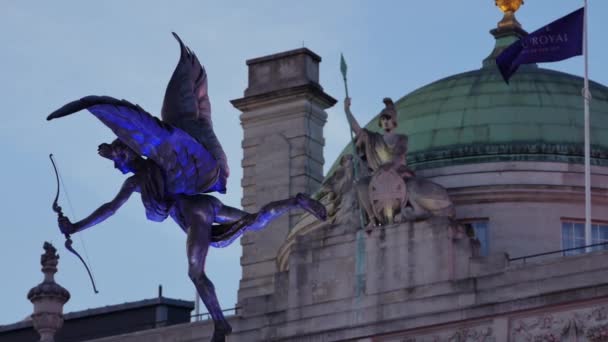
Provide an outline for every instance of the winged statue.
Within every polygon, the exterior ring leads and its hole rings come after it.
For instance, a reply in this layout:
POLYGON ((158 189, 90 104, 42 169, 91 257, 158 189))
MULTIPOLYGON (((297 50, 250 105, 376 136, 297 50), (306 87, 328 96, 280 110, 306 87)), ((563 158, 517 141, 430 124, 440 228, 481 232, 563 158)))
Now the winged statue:
POLYGON ((187 247, 188 273, 215 324, 212 341, 223 341, 233 330, 223 314, 215 293, 214 286, 205 271, 205 261, 210 246, 217 247, 226 247, 245 232, 263 229, 276 218, 290 210, 298 208, 308 211, 320 220, 326 220, 326 209, 321 203, 301 193, 292 198, 273 202, 263 206, 258 213, 250 213, 225 205, 209 193, 225 193, 229 170, 226 156, 213 128, 208 90, 207 74, 194 53, 185 45, 177 34, 173 33, 180 46, 180 58, 167 87, 161 111, 161 120, 132 103, 106 96, 88 96, 69 103, 50 114, 46 120, 57 119, 86 109, 116 134, 117 140, 99 145, 98 154, 114 162, 114 166, 124 174, 131 174, 124 182, 115 198, 102 205, 80 221, 72 222, 58 210, 58 224, 61 231, 66 237, 96 225, 113 215, 129 198, 134 192, 140 192, 147 219, 160 222, 170 216, 187 235, 187 247))

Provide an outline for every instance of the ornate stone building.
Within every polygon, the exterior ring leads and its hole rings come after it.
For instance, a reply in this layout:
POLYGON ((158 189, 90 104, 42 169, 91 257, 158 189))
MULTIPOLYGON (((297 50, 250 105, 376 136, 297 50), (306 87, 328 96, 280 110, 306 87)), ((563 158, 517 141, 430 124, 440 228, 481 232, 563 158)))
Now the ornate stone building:
MULTIPOLYGON (((441 193, 405 180, 411 209, 406 201, 386 212, 395 222, 366 230, 360 225, 357 188, 350 169, 355 164, 364 170, 365 163, 354 162, 348 146, 326 176, 322 177, 325 109, 337 103, 318 83, 320 57, 305 48, 249 60, 249 85, 243 97, 232 102, 240 110, 243 129, 243 208, 253 211, 268 202, 304 192, 315 193, 328 207, 332 218, 323 224, 306 215, 285 217, 264 231, 243 236, 242 277, 238 297, 238 313, 229 319, 235 330, 228 341, 356 341, 360 342, 447 341, 608 341, 608 254, 601 245, 586 253, 584 249, 563 250, 584 245, 582 78, 532 65, 522 66, 507 86, 495 66, 495 55, 525 32, 508 12, 502 24, 492 31, 497 45, 478 69, 447 77, 422 87, 396 101, 397 133, 409 135, 407 163, 418 179, 427 179, 446 188, 454 210, 440 214, 433 210, 441 193), (429 215, 407 219, 406 210, 420 210, 429 215)), ((593 243, 608 242, 608 87, 591 82, 593 243)), ((173 341, 201 341, 211 337, 212 323, 204 321, 171 326, 94 340, 98 342, 173 341)), ((376 118, 366 126, 371 131, 380 131, 376 118)))

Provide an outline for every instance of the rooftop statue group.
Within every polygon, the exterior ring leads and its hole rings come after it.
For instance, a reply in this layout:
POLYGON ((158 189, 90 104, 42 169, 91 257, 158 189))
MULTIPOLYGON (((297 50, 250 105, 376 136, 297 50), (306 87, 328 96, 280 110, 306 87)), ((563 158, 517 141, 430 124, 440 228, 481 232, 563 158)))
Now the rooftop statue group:
POLYGON ((327 207, 332 220, 336 220, 342 206, 352 207, 344 203, 350 189, 356 193, 355 198, 363 212, 367 232, 371 231, 374 227, 401 222, 421 220, 436 216, 454 217, 454 209, 446 190, 439 185, 416 175, 407 165, 408 136, 396 132, 398 121, 397 112, 391 99, 384 98, 385 107, 378 116, 378 126, 382 129, 382 134, 361 127, 351 111, 351 99, 347 97, 344 101, 344 109, 353 132, 356 158, 349 154, 343 156, 337 169, 325 182, 317 196, 327 207))
POLYGON ((209 194, 214 192, 225 193, 229 171, 226 156, 213 130, 210 103, 207 90, 207 74, 194 53, 174 34, 180 45, 180 59, 166 89, 160 120, 136 105, 107 96, 88 96, 65 105, 48 116, 48 120, 59 118, 86 109, 114 132, 118 138, 112 142, 99 145, 98 154, 114 162, 114 167, 124 174, 132 174, 125 181, 115 198, 104 204, 80 221, 72 222, 64 215, 55 201, 54 209, 58 214, 59 228, 69 241, 69 236, 100 223, 114 214, 129 198, 134 192, 140 193, 148 220, 161 222, 170 216, 187 235, 187 248, 188 274, 215 323, 212 341, 225 341, 225 336, 231 333, 231 327, 223 315, 215 293, 214 286, 205 271, 205 261, 210 246, 219 247, 226 246, 247 231, 254 231, 262 229, 275 219, 289 210, 299 208, 310 213, 320 220, 325 220, 327 216, 325 206, 305 194, 267 204, 257 213, 251 214, 224 204, 209 194))

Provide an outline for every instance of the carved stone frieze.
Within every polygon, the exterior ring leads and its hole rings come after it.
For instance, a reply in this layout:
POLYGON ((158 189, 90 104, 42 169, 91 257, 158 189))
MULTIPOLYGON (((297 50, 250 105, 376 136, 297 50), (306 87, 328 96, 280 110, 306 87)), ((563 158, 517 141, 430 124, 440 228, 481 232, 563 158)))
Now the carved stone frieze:
POLYGON ((381 342, 495 342, 496 338, 491 325, 482 325, 480 326, 455 328, 417 334, 407 333, 401 336, 393 336, 377 340, 381 342))
POLYGON ((510 341, 522 342, 533 341, 531 342, 558 341, 608 341, 608 305, 603 305, 558 312, 544 313, 536 316, 516 319, 511 322, 510 333, 510 341))

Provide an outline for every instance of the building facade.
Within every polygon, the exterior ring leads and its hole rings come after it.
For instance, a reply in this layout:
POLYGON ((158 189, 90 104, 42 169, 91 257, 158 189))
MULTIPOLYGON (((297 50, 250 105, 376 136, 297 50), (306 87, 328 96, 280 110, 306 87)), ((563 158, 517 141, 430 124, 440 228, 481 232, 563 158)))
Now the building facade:
MULTIPOLYGON (((319 85, 319 56, 305 48, 249 60, 249 84, 243 97, 232 102, 241 112, 243 130, 243 208, 253 212, 266 203, 304 192, 313 193, 329 207, 331 219, 320 223, 310 216, 293 214, 280 219, 264 231, 243 235, 242 275, 236 314, 229 318, 234 330, 228 341, 356 341, 360 342, 467 341, 608 341, 608 255, 603 246, 586 249, 570 249, 584 245, 583 104, 581 96, 582 78, 532 65, 523 66, 506 85, 496 67, 495 58, 507 45, 525 34, 513 16, 492 31, 497 45, 477 70, 454 75, 422 87, 396 101, 398 132, 409 136, 408 165, 420 177, 446 188, 454 208, 454 215, 433 215, 419 220, 404 220, 365 231, 360 224, 356 190, 341 157, 323 178, 323 128, 327 115, 325 110, 337 102, 319 85)), ((608 87, 592 82, 592 242, 608 243, 608 87)), ((210 339, 213 326, 208 320, 95 339, 99 342, 202 341, 210 339)), ((375 118, 367 127, 370 131, 379 131, 375 118)), ((419 195, 421 202, 435 198, 419 195)))

